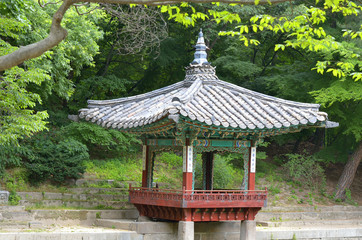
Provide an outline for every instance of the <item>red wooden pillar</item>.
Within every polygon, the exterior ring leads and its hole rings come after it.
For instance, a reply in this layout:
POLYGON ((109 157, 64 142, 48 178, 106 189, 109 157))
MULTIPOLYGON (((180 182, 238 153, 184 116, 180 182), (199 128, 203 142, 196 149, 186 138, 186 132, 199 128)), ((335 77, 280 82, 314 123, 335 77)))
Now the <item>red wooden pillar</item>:
POLYGON ((251 148, 250 146, 249 163, 248 180, 248 190, 255 190, 255 180, 256 162, 256 146, 253 146, 253 144, 251 148))
POLYGON ((142 187, 147 187, 147 180, 149 165, 149 160, 150 156, 149 151, 149 146, 145 145, 143 145, 143 155, 142 162, 143 160, 142 177, 142 187))
POLYGON ((183 189, 186 190, 192 190, 193 186, 193 182, 192 184, 193 178, 193 148, 194 147, 190 146, 189 139, 187 139, 186 142, 186 146, 183 147, 183 189))

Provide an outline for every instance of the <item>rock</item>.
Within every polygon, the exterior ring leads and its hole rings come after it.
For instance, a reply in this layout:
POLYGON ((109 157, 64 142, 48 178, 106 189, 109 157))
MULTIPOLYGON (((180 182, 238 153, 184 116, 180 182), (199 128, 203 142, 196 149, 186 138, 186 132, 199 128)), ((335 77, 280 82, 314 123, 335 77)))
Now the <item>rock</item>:
POLYGON ((79 122, 79 116, 77 115, 68 115, 68 119, 70 119, 72 121, 79 122))
POLYGON ((0 191, 0 204, 7 204, 9 200, 9 192, 7 191, 0 191))

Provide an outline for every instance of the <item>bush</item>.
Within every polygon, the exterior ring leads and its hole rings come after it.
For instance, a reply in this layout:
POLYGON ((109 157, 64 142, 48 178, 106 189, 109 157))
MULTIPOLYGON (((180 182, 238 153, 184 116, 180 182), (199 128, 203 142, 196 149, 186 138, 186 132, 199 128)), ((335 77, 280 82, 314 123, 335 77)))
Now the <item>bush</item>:
POLYGON ((283 165, 286 174, 288 178, 292 180, 306 185, 311 188, 324 190, 321 188, 324 188, 326 183, 324 171, 320 164, 321 160, 317 159, 313 156, 305 156, 298 154, 285 154, 288 158, 288 162, 283 165))
POLYGON ((21 160, 21 156, 25 154, 27 152, 27 148, 26 148, 19 146, 9 146, 11 145, 4 146, 0 145, 0 176, 3 176, 5 169, 6 168, 11 167, 15 167, 20 166, 21 160))
POLYGON ((138 146, 140 143, 140 141, 136 139, 134 135, 123 133, 117 130, 111 129, 106 129, 93 123, 79 122, 73 122, 62 129, 62 133, 65 137, 72 138, 84 144, 88 147, 91 157, 97 159, 112 158, 117 157, 123 154, 124 155, 138 151, 138 146))
POLYGON ((13 190, 12 189, 9 193, 9 204, 12 205, 18 205, 21 199, 21 197, 13 190))
MULTIPOLYGON (((242 182, 243 176, 241 169, 235 169, 232 163, 230 163, 234 160, 234 156, 231 154, 227 154, 223 155, 215 154, 214 158, 213 179, 213 189, 225 189, 240 188, 242 182)), ((202 163, 201 154, 198 154, 196 161, 195 172, 195 188, 200 189, 202 188, 203 178, 202 163)))
POLYGON ((85 168, 82 161, 89 159, 87 148, 85 145, 73 139, 68 139, 57 141, 52 140, 45 135, 45 137, 37 137, 33 138, 28 146, 29 150, 30 150, 26 156, 27 160, 25 164, 29 175, 29 181, 36 184, 48 180, 57 184, 63 183, 67 179, 77 179, 81 177, 84 172, 85 168))

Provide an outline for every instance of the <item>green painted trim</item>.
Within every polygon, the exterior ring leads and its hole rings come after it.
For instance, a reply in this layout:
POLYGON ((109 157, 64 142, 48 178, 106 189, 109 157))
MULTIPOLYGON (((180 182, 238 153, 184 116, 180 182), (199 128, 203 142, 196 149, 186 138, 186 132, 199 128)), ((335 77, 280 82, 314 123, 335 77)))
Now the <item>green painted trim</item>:
POLYGON ((234 141, 226 140, 212 140, 211 142, 211 146, 216 147, 234 147, 234 141))

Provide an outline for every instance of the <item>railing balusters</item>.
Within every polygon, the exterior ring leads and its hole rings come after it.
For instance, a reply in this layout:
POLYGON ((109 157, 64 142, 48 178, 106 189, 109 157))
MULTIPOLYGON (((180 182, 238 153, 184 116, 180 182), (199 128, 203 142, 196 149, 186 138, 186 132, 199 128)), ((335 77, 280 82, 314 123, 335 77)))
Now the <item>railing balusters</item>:
POLYGON ((141 199, 144 201, 151 199, 171 201, 181 202, 182 201, 222 201, 235 202, 258 201, 264 201, 267 197, 267 191, 261 190, 250 191, 240 190, 179 190, 147 188, 137 187, 132 187, 130 184, 129 191, 131 202, 132 200, 141 199))

